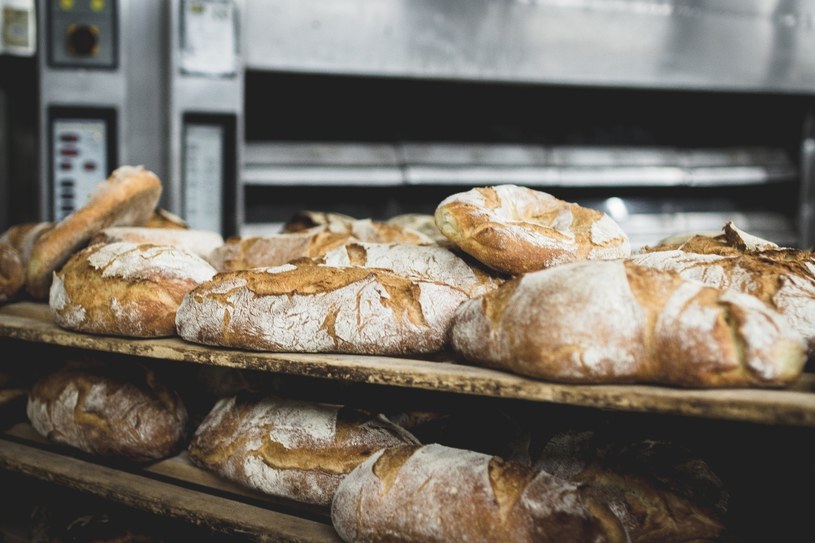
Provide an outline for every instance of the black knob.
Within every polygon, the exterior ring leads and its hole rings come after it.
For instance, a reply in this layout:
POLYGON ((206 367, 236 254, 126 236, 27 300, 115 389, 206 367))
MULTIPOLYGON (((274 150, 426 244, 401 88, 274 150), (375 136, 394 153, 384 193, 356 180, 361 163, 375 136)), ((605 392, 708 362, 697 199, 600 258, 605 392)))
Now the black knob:
POLYGON ((68 27, 67 34, 67 48, 69 53, 74 56, 80 56, 84 57, 96 55, 98 51, 99 37, 99 31, 97 27, 93 25, 83 24, 75 24, 68 27))

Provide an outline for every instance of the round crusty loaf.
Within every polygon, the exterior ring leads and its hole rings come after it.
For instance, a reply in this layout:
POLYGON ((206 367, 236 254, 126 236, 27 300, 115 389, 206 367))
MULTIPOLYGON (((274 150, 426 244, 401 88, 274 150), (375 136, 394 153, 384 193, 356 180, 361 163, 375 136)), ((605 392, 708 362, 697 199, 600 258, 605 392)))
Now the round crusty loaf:
POLYGON ((331 508, 332 523, 344 541, 369 543, 396 541, 418 543, 465 541, 477 543, 558 543, 570 541, 621 542, 628 540, 624 529, 605 503, 586 495, 582 487, 528 467, 480 453, 438 445, 406 446, 384 449, 373 455, 351 472, 338 487, 331 508))
POLYGON ((119 335, 133 337, 158 337, 175 335, 175 313, 184 295, 196 286, 212 277, 216 272, 205 260, 182 249, 166 246, 117 242, 118 243, 92 245, 75 254, 54 277, 49 302, 57 324, 67 329, 91 333, 119 335))
POLYGON ((117 377, 95 370, 66 368, 41 378, 33 386, 29 395, 27 413, 32 425, 40 434, 53 441, 74 447, 90 454, 141 462, 162 458, 177 452, 185 433, 187 420, 187 410, 177 395, 157 380, 150 370, 134 371, 128 367, 128 377, 117 377))
POLYGON ((156 227, 121 226, 106 228, 97 233, 90 241, 89 245, 100 243, 110 243, 124 241, 139 244, 150 244, 171 246, 187 250, 207 260, 212 252, 223 245, 224 241, 220 234, 212 231, 192 229, 156 227))
POLYGON ((184 339, 200 343, 274 352, 327 352, 390 355, 437 352, 446 346, 449 323, 457 306, 468 298, 464 292, 444 284, 407 278, 385 270, 348 267, 332 267, 300 262, 273 268, 223 273, 198 287, 184 297, 176 316, 177 333, 184 339))
POLYGON ((196 464, 232 480, 272 495, 302 502, 329 506, 338 485, 344 476, 373 453, 382 448, 417 443, 413 436, 382 418, 377 418, 363 412, 343 407, 269 397, 259 399, 232 397, 220 400, 199 426, 188 448, 190 459, 196 464))
POLYGON ((438 205, 435 214, 436 224, 441 233, 465 252, 499 272, 515 275, 580 260, 606 260, 630 256, 630 245, 627 237, 616 223, 604 213, 560 200, 546 193, 515 185, 501 185, 494 187, 479 188, 449 196, 438 205))
POLYGON ((7 243, 0 242, 0 303, 4 303, 14 297, 23 288, 25 279, 24 268, 19 252, 12 246, 7 243))
POLYGON ((326 253, 320 262, 329 266, 351 266, 386 269, 401 275, 418 279, 440 282, 462 290, 470 297, 475 297, 494 289, 503 282, 500 278, 494 277, 479 266, 464 260, 446 248, 435 246, 422 246, 399 244, 367 243, 360 242, 346 244, 326 253))
POLYGON ((156 175, 142 167, 122 166, 114 171, 109 178, 98 186, 89 202, 58 223, 50 230, 42 234, 34 245, 27 269, 26 286, 29 293, 36 299, 45 299, 48 295, 53 272, 57 270, 98 231, 109 226, 123 226, 138 225, 146 222, 153 212, 159 199, 162 189, 160 180, 156 175))
POLYGON ((674 272, 649 269, 624 261, 574 263, 528 274, 511 280, 494 291, 462 305, 456 313, 450 336, 454 349, 469 361, 534 377, 567 382, 598 383, 644 382, 699 387, 756 386, 783 386, 799 377, 805 361, 803 340, 790 328, 783 316, 753 296, 731 291, 724 291, 684 279, 674 272))

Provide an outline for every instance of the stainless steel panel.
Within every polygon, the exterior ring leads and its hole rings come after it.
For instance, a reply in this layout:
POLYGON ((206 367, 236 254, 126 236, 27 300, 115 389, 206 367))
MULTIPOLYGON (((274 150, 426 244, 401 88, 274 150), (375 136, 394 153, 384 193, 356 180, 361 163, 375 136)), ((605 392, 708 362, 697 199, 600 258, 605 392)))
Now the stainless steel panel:
POLYGON ((445 185, 482 185, 512 183, 536 186, 615 186, 715 186, 760 184, 793 180, 798 172, 784 152, 776 149, 750 148, 711 150, 686 150, 662 148, 589 147, 431 143, 417 144, 261 143, 250 143, 246 145, 242 176, 244 185, 326 185, 365 184, 388 185, 410 184, 445 185))
POLYGON ((588 85, 793 92, 812 93, 815 85, 815 0, 512 0, 293 0, 247 0, 246 65, 249 69, 349 74, 357 74, 588 85))

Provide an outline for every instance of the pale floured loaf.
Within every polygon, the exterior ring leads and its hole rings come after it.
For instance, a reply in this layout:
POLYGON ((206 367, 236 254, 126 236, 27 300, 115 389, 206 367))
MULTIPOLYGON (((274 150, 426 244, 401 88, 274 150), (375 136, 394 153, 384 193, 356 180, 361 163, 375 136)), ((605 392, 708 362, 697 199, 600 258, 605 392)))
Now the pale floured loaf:
POLYGON ((55 442, 72 446, 87 453, 112 458, 143 462, 162 458, 178 452, 186 431, 187 411, 177 394, 160 382, 151 370, 134 371, 130 367, 123 378, 105 372, 78 368, 66 368, 43 377, 34 384, 29 395, 27 413, 34 428, 42 435, 55 442))
POLYGON ((36 299, 47 299, 53 271, 58 270, 74 253, 86 245, 90 238, 102 229, 111 226, 129 226, 144 224, 153 213, 162 191, 161 181, 155 174, 140 166, 122 166, 115 170, 108 179, 97 186, 89 202, 68 216, 38 238, 34 245, 27 269, 26 286, 29 293, 36 299))
POLYGON ((229 479, 274 496, 325 506, 330 504, 337 486, 345 475, 377 450, 398 445, 418 443, 411 435, 383 418, 344 407, 270 397, 260 398, 229 397, 219 401, 199 426, 188 448, 190 458, 194 463, 229 479))
POLYGON ((335 267, 298 263, 269 269, 249 270, 220 274, 187 294, 178 309, 176 324, 179 335, 186 340, 200 343, 276 352, 326 352, 391 355, 437 352, 446 347, 449 324, 456 307, 468 298, 464 292, 444 284, 407 278, 386 270, 349 267, 335 267))
POLYGON ((630 256, 629 239, 616 223, 603 212, 560 200, 549 194, 516 185, 501 186, 478 188, 449 196, 438 205, 435 214, 436 224, 441 233, 462 250, 499 272, 515 275, 581 260, 606 260, 630 256))
POLYGON ((789 384, 799 376, 805 361, 802 338, 791 329, 782 315, 753 296, 733 291, 724 291, 682 278, 673 272, 650 269, 623 261, 576 263, 528 274, 512 280, 493 291, 458 308, 451 333, 452 347, 469 361, 534 377, 565 382, 600 383, 640 382, 700 387, 755 386, 779 386, 789 384))
POLYGON ((75 254, 54 277, 49 301, 56 323, 63 328, 82 332, 139 337, 175 336, 175 313, 184 295, 199 284, 212 278, 216 272, 206 261, 191 253, 174 247, 116 242, 116 243, 92 245, 75 254))
POLYGON ((720 237, 695 236, 674 249, 658 250, 653 249, 630 257, 631 261, 639 265, 655 269, 675 271, 684 278, 699 281, 711 286, 750 294, 764 301, 783 315, 791 327, 807 341, 809 352, 815 351, 815 257, 808 251, 784 248, 741 232, 729 223, 720 237))
POLYGON ((121 226, 105 228, 98 233, 90 240, 89 245, 97 243, 110 243, 122 241, 138 244, 166 245, 184 249, 207 260, 212 252, 224 244, 223 237, 218 233, 213 231, 182 228, 146 227, 133 226, 129 227, 121 226))
POLYGON ((469 262, 444 247, 357 242, 349 243, 327 252, 320 262, 330 266, 352 266, 387 269, 401 275, 414 278, 439 282, 458 288, 472 297, 478 296, 495 288, 501 284, 502 280, 474 263, 469 262))
POLYGON ((380 451, 355 468, 339 485, 331 507, 332 524, 345 542, 377 542, 398 541, 418 543, 465 541, 479 543, 500 543, 622 542, 628 540, 624 529, 605 503, 585 494, 582 487, 528 467, 481 453, 437 445, 413 446, 404 445, 380 451))

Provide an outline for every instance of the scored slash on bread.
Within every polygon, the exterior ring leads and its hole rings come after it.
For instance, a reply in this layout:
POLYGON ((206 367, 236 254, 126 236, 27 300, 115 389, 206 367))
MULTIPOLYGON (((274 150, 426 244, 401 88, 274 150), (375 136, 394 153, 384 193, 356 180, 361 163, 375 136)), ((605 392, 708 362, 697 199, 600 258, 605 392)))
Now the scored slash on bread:
POLYGON ((801 374, 805 361, 803 339, 791 329, 782 315, 753 296, 733 291, 724 291, 680 277, 677 273, 646 268, 624 261, 574 263, 520 276, 478 299, 466 302, 457 310, 451 330, 452 347, 464 358, 475 363, 538 378, 575 383, 649 383, 695 387, 780 386, 790 384, 801 374))
POLYGON ((270 397, 230 397, 219 400, 199 426, 188 448, 190 459, 199 466, 268 494, 301 502, 329 506, 338 485, 344 476, 369 456, 381 448, 418 443, 411 434, 384 419, 353 409, 337 406, 270 397))
POLYGON ((115 170, 107 180, 97 186, 89 202, 68 216, 38 238, 33 248, 26 275, 26 288, 34 299, 47 299, 52 277, 52 272, 56 271, 96 233, 106 227, 144 224, 154 212, 162 190, 161 182, 155 174, 140 166, 122 166, 115 170))

